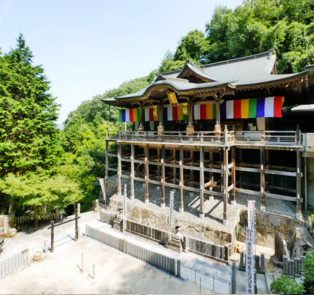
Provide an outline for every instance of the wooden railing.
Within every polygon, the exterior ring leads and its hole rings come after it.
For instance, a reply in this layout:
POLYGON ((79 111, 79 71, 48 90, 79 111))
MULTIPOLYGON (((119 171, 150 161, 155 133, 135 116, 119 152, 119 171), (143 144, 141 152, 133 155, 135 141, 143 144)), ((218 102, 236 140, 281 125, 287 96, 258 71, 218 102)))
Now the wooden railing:
POLYGON ((235 131, 235 143, 238 144, 262 144, 260 143, 271 145, 301 145, 301 137, 302 136, 298 137, 298 131, 235 131))
POLYGON ((222 145, 234 142, 234 132, 232 131, 221 132, 207 131, 199 131, 189 134, 185 131, 165 131, 161 132, 153 131, 120 131, 118 132, 108 132, 108 137, 105 139, 114 140, 137 141, 148 142, 152 141, 159 142, 169 142, 189 144, 196 144, 194 143, 202 144, 202 143, 210 145, 222 145))
POLYGON ((115 140, 143 142, 162 142, 184 144, 188 145, 192 144, 209 145, 213 145, 217 146, 224 145, 268 145, 291 146, 302 146, 302 137, 300 131, 296 131, 225 131, 221 132, 207 131, 196 131, 192 134, 189 134, 185 131, 165 131, 161 132, 153 131, 120 131, 108 132, 106 139, 109 140, 115 140))

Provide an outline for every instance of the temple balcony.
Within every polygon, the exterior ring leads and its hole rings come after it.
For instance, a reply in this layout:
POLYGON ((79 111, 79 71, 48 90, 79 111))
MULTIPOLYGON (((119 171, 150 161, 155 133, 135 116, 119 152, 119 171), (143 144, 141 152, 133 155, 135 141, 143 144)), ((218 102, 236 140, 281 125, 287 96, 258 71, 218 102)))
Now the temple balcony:
POLYGON ((192 133, 185 131, 165 131, 161 132, 155 131, 124 131, 108 132, 106 140, 125 143, 157 145, 182 146, 204 146, 211 147, 238 146, 242 148, 255 148, 263 147, 273 149, 303 149, 303 142, 300 130, 294 131, 273 131, 269 130, 265 131, 225 131, 221 132, 209 131, 196 131, 192 133))

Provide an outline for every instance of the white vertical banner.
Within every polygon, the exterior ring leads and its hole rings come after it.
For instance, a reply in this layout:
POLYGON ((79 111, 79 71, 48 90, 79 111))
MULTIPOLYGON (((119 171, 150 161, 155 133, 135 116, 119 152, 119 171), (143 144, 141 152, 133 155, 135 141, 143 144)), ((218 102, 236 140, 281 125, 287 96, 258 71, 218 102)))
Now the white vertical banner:
POLYGON ((173 215, 174 199, 174 191, 170 191, 169 209, 169 227, 172 228, 173 224, 173 215))
POLYGON ((246 229, 246 293, 249 294, 254 294, 255 292, 255 262, 254 255, 255 233, 255 201, 253 200, 248 200, 248 226, 246 229))
POLYGON ((123 214, 126 218, 127 210, 127 184, 125 184, 124 186, 124 190, 123 205, 123 214))
POLYGON ((248 228, 255 230, 255 201, 253 200, 248 200, 248 228))
POLYGON ((254 243, 255 237, 254 230, 249 228, 246 228, 246 293, 249 294, 254 294, 255 292, 254 282, 255 280, 254 255, 254 243))

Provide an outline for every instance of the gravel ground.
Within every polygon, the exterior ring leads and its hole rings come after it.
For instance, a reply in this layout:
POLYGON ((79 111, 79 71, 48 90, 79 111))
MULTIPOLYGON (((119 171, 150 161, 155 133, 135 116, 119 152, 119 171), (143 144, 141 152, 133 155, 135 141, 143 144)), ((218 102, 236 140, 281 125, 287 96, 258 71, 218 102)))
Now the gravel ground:
MULTIPOLYGON (((55 249, 54 253, 48 254, 43 260, 33 264, 25 269, 17 271, 0 279, 0 294, 111 294, 142 293, 161 294, 192 294, 199 293, 200 288, 197 284, 172 277, 167 274, 152 267, 143 262, 88 238, 82 238, 77 242, 71 241, 55 249), (82 252, 84 255, 84 272, 81 272, 82 260, 82 252), (95 278, 93 278, 93 265, 95 265, 95 278)), ((213 292, 203 287, 203 293, 213 293, 213 292)))

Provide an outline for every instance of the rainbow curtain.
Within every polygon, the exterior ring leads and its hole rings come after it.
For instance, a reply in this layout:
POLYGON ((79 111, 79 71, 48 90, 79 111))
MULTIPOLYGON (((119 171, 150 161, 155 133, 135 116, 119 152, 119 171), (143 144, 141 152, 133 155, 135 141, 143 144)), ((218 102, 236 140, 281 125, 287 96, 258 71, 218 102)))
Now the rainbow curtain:
POLYGON ((188 118, 188 114, 187 105, 185 104, 182 105, 172 106, 164 108, 163 109, 163 120, 166 121, 173 121, 186 120, 190 119, 188 118))
POLYGON ((133 108, 135 109, 131 109, 119 110, 119 122, 140 122, 141 117, 140 110, 141 109, 133 108))
POLYGON ((216 104, 201 104, 199 105, 194 105, 193 108, 193 114, 194 120, 201 120, 212 119, 216 119, 216 104))
POLYGON ((159 119, 158 115, 158 111, 157 106, 152 106, 154 107, 143 109, 142 112, 143 120, 144 122, 153 121, 158 121, 159 119))
POLYGON ((257 98, 237 100, 227 101, 223 102, 220 106, 220 115, 222 120, 227 119, 243 119, 248 118, 271 117, 282 117, 282 106, 284 101, 284 97, 280 96, 275 97, 257 98))

